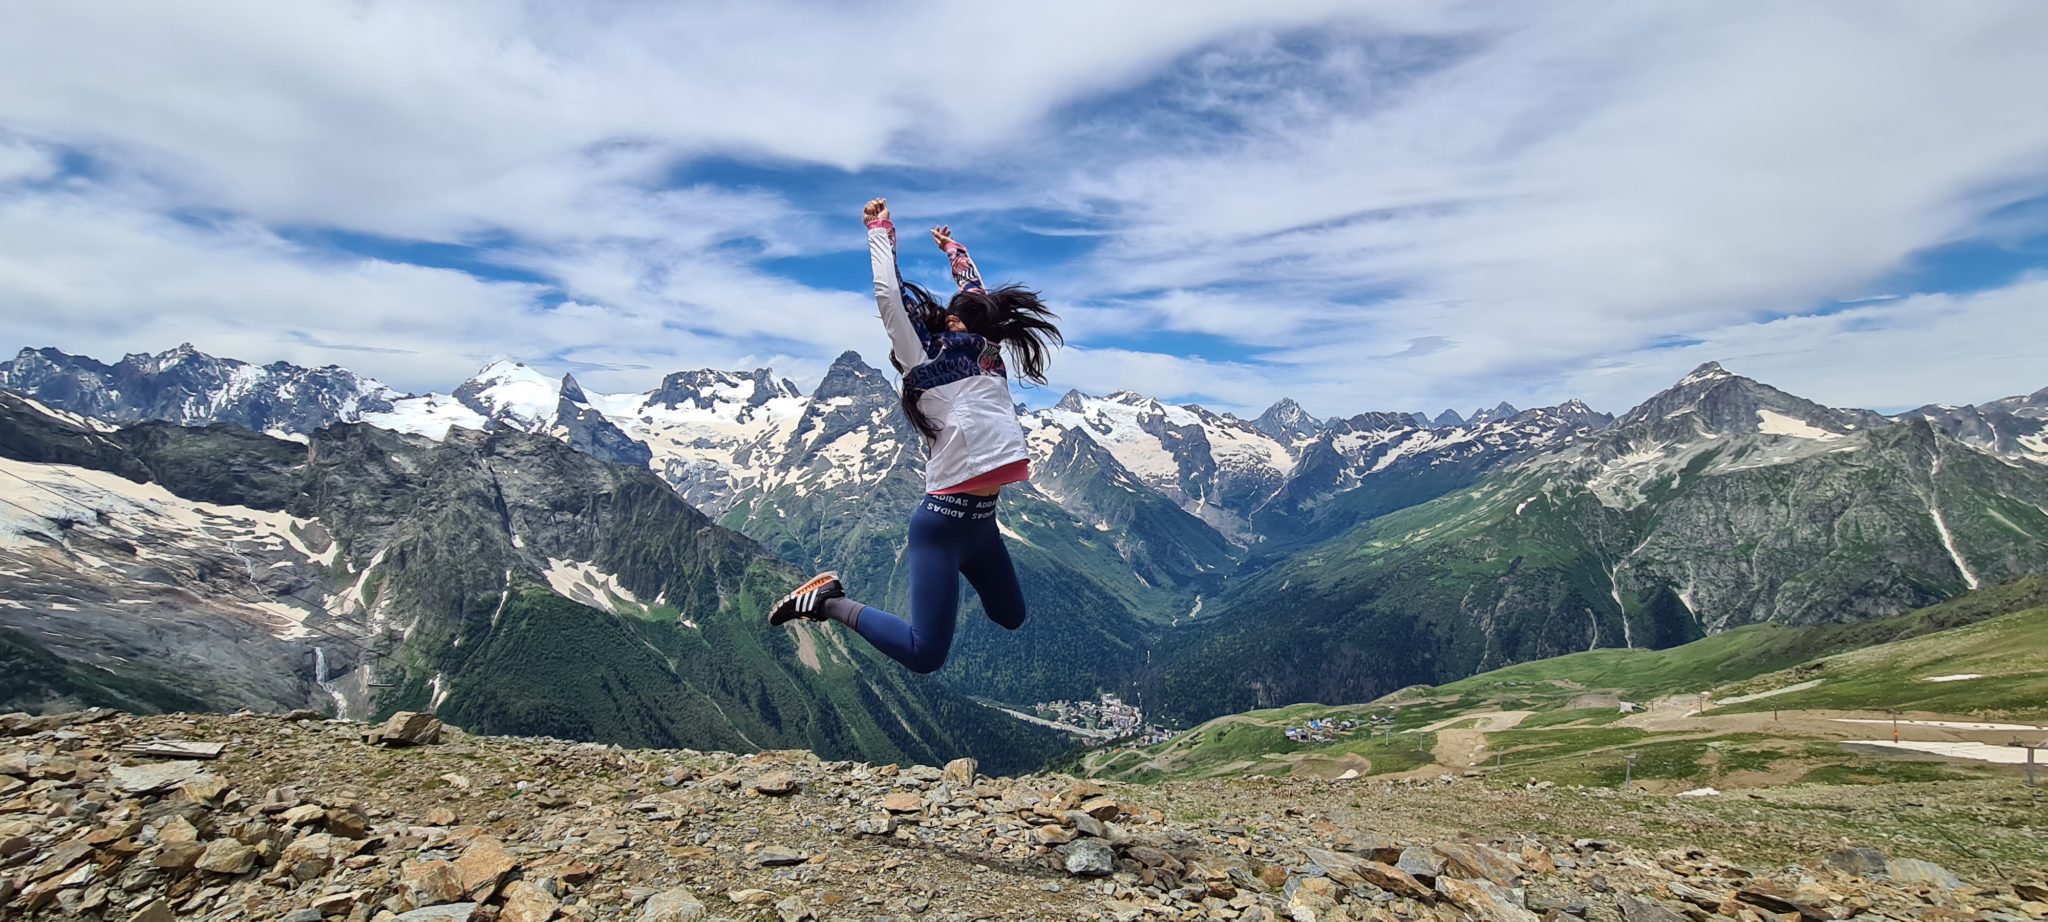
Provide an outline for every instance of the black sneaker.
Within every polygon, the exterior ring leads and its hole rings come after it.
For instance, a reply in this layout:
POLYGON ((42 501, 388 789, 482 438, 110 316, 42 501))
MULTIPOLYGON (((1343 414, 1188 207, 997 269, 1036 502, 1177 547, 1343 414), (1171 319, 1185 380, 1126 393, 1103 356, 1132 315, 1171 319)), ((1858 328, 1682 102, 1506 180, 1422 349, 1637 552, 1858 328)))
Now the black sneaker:
POLYGON ((812 621, 827 621, 824 602, 830 599, 842 598, 846 595, 836 573, 826 572, 813 577, 782 598, 772 607, 769 619, 770 625, 780 625, 800 617, 812 621))

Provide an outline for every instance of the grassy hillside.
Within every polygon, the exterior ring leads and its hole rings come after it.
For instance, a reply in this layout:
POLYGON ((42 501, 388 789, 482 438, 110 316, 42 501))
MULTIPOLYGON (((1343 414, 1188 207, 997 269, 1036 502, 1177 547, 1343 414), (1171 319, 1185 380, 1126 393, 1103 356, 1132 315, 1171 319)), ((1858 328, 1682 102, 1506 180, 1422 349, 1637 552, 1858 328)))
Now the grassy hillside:
POLYGON ((1703 691, 1734 684, 1716 697, 1732 697, 1811 678, 1807 676, 1778 683, 1760 677, 1794 669, 1834 654, 1891 644, 2002 618, 2048 625, 2048 617, 2039 610, 2048 604, 2048 575, 2037 575, 1963 595, 1953 600, 1878 621, 1801 627, 1764 624, 1739 628, 1669 649, 1603 649, 1540 660, 1491 671, 1427 690, 1429 697, 1458 696, 1475 706, 1487 700, 1502 707, 1549 709, 1589 691, 1608 692, 1634 701, 1666 694, 1703 691))
POLYGON ((1083 773, 1134 781, 1257 774, 1311 774, 1329 778, 1353 769, 1363 777, 1496 765, 1513 776, 1573 784, 1615 785, 1624 779, 1681 785, 1777 780, 1848 782, 1943 779, 1985 773, 1988 768, 1868 757, 1846 752, 1826 730, 1827 716, 1783 722, 1748 715, 1771 711, 1919 712, 1924 716, 2030 721, 2048 720, 2048 667, 2038 656, 2048 645, 2048 576, 2036 575, 1892 618, 1853 624, 1794 627, 1755 624, 1665 650, 1596 650, 1511 666, 1440 686, 1414 686, 1360 705, 1301 704, 1218 717, 1163 745, 1097 750, 1070 758, 1066 766, 1083 773), (1325 742, 1293 742, 1283 733, 1314 718, 1367 724, 1325 742), (1796 690, 1714 706, 1695 716, 1699 693, 1719 702, 1788 688, 1796 690), (1650 714, 1624 715, 1619 702, 1653 703, 1665 704, 1650 714), (1981 678, 1940 682, 1928 678, 1981 673, 1981 678))

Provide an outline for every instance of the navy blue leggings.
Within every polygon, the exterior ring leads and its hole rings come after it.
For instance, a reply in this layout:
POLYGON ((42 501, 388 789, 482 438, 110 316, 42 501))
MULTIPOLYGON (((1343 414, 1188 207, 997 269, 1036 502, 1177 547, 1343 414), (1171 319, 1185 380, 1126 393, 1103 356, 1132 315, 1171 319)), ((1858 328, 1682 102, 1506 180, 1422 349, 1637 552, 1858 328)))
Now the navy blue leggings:
POLYGON ((911 588, 911 616, 909 620, 872 607, 862 608, 855 630, 874 647, 917 673, 932 673, 944 664, 954 637, 960 596, 959 577, 964 575, 975 590, 991 620, 1008 629, 1020 628, 1026 617, 1025 603, 1013 566, 997 527, 997 497, 928 494, 919 501, 908 525, 908 557, 911 588))

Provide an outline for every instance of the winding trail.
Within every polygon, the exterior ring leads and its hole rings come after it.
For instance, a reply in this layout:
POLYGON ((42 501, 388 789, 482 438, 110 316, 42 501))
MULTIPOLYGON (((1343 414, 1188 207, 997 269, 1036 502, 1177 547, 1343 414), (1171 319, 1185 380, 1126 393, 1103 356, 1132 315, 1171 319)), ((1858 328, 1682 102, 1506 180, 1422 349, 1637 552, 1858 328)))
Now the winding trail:
POLYGON ((1460 715, 1420 728, 1424 732, 1436 732, 1436 743, 1432 751, 1432 758, 1438 766, 1461 770, 1476 766, 1487 750, 1486 733, 1511 729, 1536 712, 1523 710, 1460 715), (1451 725, 1468 722, 1475 722, 1474 728, 1443 729, 1451 725))

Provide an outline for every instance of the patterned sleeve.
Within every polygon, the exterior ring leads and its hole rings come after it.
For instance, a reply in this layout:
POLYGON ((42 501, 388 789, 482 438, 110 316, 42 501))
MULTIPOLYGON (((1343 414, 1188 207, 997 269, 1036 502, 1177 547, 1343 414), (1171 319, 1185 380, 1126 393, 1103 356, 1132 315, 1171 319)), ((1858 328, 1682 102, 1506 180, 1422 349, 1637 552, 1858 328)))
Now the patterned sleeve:
POLYGON ((948 239, 941 247, 948 257, 952 275, 957 287, 964 291, 970 290, 979 291, 984 290, 981 274, 965 246, 952 239, 948 239))

